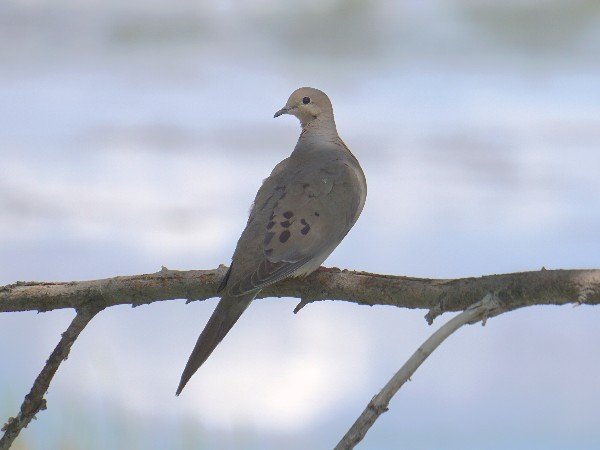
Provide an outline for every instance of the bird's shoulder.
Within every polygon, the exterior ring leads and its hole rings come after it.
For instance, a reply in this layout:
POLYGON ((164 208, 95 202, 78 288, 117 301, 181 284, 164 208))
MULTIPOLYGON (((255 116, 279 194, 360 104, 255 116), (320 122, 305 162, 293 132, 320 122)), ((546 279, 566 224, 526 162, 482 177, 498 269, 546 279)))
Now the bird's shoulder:
POLYGON ((261 210, 263 205, 268 204, 270 199, 285 190, 294 192, 300 187, 313 182, 317 188, 319 183, 314 183, 318 180, 327 182, 339 179, 345 175, 347 164, 345 164, 347 158, 341 152, 333 151, 319 153, 314 152, 298 154, 294 153, 277 164, 273 169, 268 177, 264 179, 258 191, 253 205, 253 209, 257 207, 261 210))

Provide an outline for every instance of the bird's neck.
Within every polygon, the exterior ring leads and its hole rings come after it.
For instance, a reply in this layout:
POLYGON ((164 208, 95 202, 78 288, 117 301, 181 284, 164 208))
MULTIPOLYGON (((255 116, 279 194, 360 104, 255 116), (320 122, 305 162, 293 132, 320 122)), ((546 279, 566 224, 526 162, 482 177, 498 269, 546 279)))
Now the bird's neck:
POLYGON ((306 145, 322 144, 330 142, 335 143, 342 142, 338 134, 333 116, 322 115, 316 119, 302 125, 302 131, 299 138, 297 146, 306 145))

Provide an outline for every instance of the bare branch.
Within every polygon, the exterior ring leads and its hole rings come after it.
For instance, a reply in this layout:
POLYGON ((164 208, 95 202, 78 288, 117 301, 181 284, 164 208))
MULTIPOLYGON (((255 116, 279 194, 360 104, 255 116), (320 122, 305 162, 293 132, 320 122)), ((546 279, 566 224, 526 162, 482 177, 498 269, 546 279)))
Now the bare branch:
MULTIPOLYGON (((295 313, 309 303, 322 300, 341 300, 367 305, 390 305, 400 307, 430 309, 426 318, 430 324, 439 315, 447 311, 463 311, 490 292, 500 304, 499 311, 507 311, 531 305, 556 304, 600 304, 600 270, 548 270, 458 279, 423 279, 410 277, 374 274, 322 267, 306 278, 284 280, 260 292, 259 297, 293 297, 301 299, 295 313)), ((213 270, 177 271, 164 268, 154 274, 123 276, 100 280, 73 282, 18 282, 0 288, 0 312, 43 311, 65 308, 75 308, 77 314, 57 345, 24 401, 16 418, 10 418, 2 430, 5 434, 0 441, 0 450, 8 449, 21 430, 28 425, 35 414, 46 407, 43 397, 58 367, 67 356, 72 345, 84 328, 97 313, 106 307, 124 304, 135 306, 173 299, 202 300, 215 296, 217 288, 227 268, 220 266, 213 270)), ((368 410, 375 414, 371 423, 387 408, 386 396, 377 402, 375 396, 368 410)), ((438 344, 427 353, 422 348, 415 355, 422 360, 412 368, 404 369, 410 375, 438 344)), ((349 435, 348 442, 359 442, 368 428, 356 423, 361 433, 349 435)), ((464 313, 473 320, 482 320, 471 308, 464 313)), ((403 382, 391 388, 389 399, 400 387, 403 382)))
POLYGON ((63 334, 59 342, 51 354, 45 365, 40 373, 37 377, 29 394, 27 394, 21 406, 20 411, 16 417, 10 417, 7 422, 3 427, 4 434, 0 440, 0 450, 8 450, 23 428, 27 427, 30 422, 40 410, 46 410, 46 400, 43 398, 49 387, 50 383, 62 361, 66 360, 72 345, 88 323, 99 311, 99 309, 86 309, 79 310, 67 329, 63 334))
MULTIPOLYGON (((297 309, 316 300, 341 300, 367 305, 389 305, 411 308, 421 308, 430 310, 426 318, 430 323, 439 315, 447 311, 462 311, 490 292, 495 292, 503 303, 503 309, 510 310, 532 305, 577 303, 600 304, 600 270, 548 270, 458 279, 427 279, 366 273, 323 267, 305 278, 284 280, 260 292, 259 297, 294 297, 302 300, 297 309)), ((19 282, 0 288, 0 312, 29 311, 34 310, 45 311, 63 308, 81 308, 85 306, 100 308, 123 304, 135 306, 173 299, 202 300, 216 296, 217 287, 228 268, 222 266, 213 270, 180 271, 163 269, 155 274, 124 276, 100 280, 73 282, 19 282)))
POLYGON ((375 397, 369 403, 362 413, 337 445, 334 450, 351 450, 361 441, 380 415, 388 410, 388 405, 391 399, 427 358, 442 342, 458 329, 464 325, 484 320, 493 315, 501 313, 501 304, 497 296, 488 293, 484 299, 468 308, 463 312, 450 320, 429 337, 415 352, 375 397))

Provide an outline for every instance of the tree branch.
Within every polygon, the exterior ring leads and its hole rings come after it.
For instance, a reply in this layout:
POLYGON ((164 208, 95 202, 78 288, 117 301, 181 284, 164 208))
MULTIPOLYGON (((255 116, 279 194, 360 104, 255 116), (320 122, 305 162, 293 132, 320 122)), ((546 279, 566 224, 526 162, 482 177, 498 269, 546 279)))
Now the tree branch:
POLYGON ((10 417, 1 430, 5 432, 0 441, 0 450, 8 450, 23 428, 25 428, 40 410, 46 410, 46 402, 43 397, 49 387, 50 383, 62 361, 66 360, 69 354, 71 347, 90 320, 100 311, 100 309, 87 309, 79 310, 67 329, 63 334, 59 342, 51 354, 45 365, 40 373, 37 377, 29 394, 27 394, 21 406, 20 411, 16 417, 10 417))
MULTIPOLYGON (((322 267, 314 273, 305 278, 284 280, 260 292, 259 297, 293 297, 301 299, 297 309, 311 302, 323 300, 342 300, 365 305, 390 305, 409 308, 421 308, 430 310, 426 317, 430 324, 439 315, 447 311, 462 311, 492 291, 497 294, 506 311, 532 305, 579 303, 600 304, 600 270, 547 270, 457 279, 428 279, 400 276, 384 275, 322 267)), ((0 288, 0 312, 31 311, 46 311, 63 308, 79 309, 88 306, 100 308, 123 304, 137 306, 154 302, 184 298, 189 301, 202 300, 216 296, 216 290, 227 268, 221 265, 215 270, 180 271, 163 269, 157 273, 131 276, 121 276, 102 280, 71 282, 18 282, 0 288)))
POLYGON ((380 415, 388 410, 388 405, 392 398, 421 365, 442 342, 461 327, 467 324, 475 323, 481 320, 485 323, 486 319, 501 312, 500 302, 495 295, 489 294, 481 300, 450 320, 434 333, 423 343, 384 387, 369 403, 362 413, 333 450, 351 450, 361 441, 380 415))
MULTIPOLYGON (((430 309, 425 319, 430 323, 438 316, 447 311, 462 311, 490 293, 499 304, 498 311, 509 311, 526 306, 552 304, 600 304, 600 270, 549 270, 457 279, 425 279, 410 277, 374 274, 322 267, 306 278, 284 280, 261 291, 258 297, 295 297, 301 299, 294 312, 315 301, 330 299, 347 301, 367 305, 391 305, 399 307, 430 309)), ((46 407, 43 397, 61 362, 67 358, 71 346, 88 323, 98 312, 107 307, 124 304, 139 305, 182 298, 192 301, 214 297, 227 268, 222 265, 213 270, 177 271, 163 268, 158 273, 78 282, 18 282, 0 288, 0 312, 35 311, 47 311, 64 308, 75 308, 77 314, 57 345, 24 401, 16 418, 10 418, 2 430, 6 432, 0 441, 0 450, 8 449, 21 430, 28 425, 35 414, 46 407)), ((387 403, 404 381, 395 381, 389 392, 377 403, 370 402, 368 410, 376 416, 363 419, 372 424, 387 407, 387 403)), ((404 372, 409 376, 445 336, 428 352, 418 351, 416 358, 404 372)), ((368 429, 360 422, 348 438, 354 444, 360 441, 368 429)), ((470 309, 462 317, 482 319, 470 309)), ((454 318, 448 325, 456 323, 454 318)))

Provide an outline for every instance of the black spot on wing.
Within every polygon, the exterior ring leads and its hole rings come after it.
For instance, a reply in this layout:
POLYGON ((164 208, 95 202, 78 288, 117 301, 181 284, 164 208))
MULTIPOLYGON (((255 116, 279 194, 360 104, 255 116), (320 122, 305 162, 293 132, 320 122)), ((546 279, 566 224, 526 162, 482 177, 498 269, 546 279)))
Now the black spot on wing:
POLYGON ((291 219, 294 215, 295 214, 291 211, 288 211, 283 214, 283 216, 287 219, 291 219))
POLYGON ((307 225, 300 230, 301 234, 306 235, 310 230, 310 226, 309 224, 305 224, 307 225))
POLYGON ((288 220, 287 220, 283 222, 280 222, 280 225, 285 228, 289 228, 291 226, 291 222, 288 220))
POLYGON ((280 234, 279 239, 279 240, 281 243, 285 243, 290 237, 290 232, 289 230, 285 230, 280 234))

